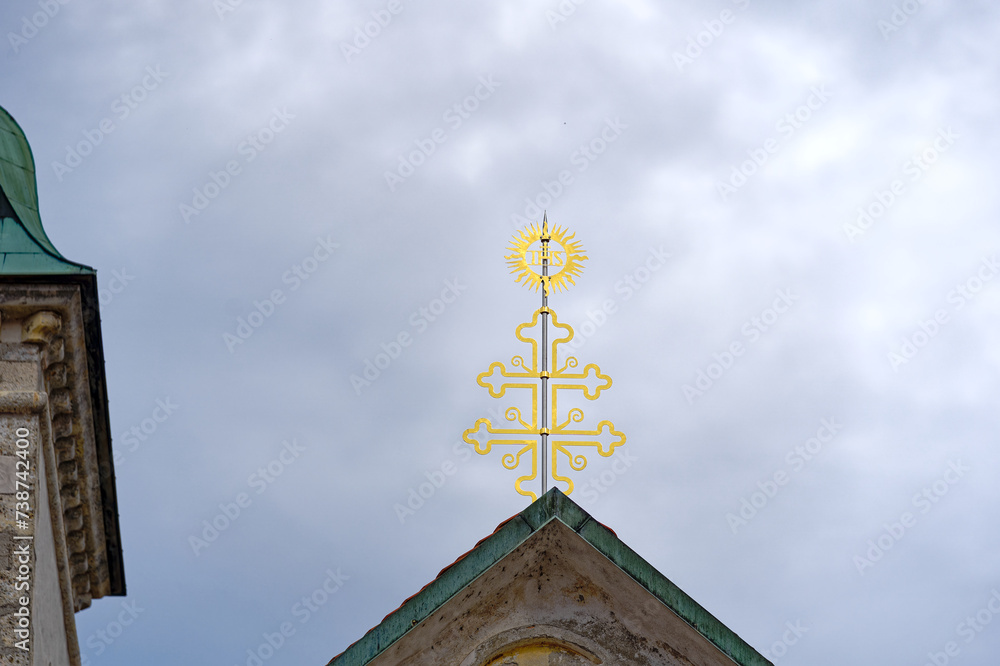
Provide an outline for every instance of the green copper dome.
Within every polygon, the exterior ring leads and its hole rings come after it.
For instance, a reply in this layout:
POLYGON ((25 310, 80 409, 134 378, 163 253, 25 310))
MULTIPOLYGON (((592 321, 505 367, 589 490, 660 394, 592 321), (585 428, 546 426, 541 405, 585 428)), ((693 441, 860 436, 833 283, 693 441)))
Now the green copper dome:
POLYGON ((29 275, 94 273, 90 267, 67 260, 58 252, 45 233, 39 214, 34 162, 29 145, 22 130, 6 110, 0 107, 0 275, 29 275))

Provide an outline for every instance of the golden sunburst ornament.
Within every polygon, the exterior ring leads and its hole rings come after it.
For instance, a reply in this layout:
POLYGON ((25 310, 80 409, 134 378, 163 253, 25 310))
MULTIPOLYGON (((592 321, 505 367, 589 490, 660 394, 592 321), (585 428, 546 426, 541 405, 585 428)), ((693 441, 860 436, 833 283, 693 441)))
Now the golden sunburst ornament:
POLYGON ((576 283, 573 278, 582 274, 582 262, 587 259, 580 242, 574 240, 576 234, 568 234, 566 229, 559 227, 550 232, 546 220, 542 225, 532 224, 527 228, 515 234, 508 249, 512 253, 505 256, 517 283, 522 283, 536 292, 541 284, 548 294, 550 282, 560 291, 576 283), (543 264, 547 264, 548 271, 543 271, 543 264), (553 242, 559 247, 551 247, 553 242))

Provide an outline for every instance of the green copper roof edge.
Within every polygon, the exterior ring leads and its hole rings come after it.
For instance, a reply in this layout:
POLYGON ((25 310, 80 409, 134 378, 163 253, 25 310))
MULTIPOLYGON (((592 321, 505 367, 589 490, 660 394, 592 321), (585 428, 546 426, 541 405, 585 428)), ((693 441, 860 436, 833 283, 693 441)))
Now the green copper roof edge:
POLYGON ((591 518, 578 531, 581 537, 660 601, 677 616, 708 640, 733 661, 741 666, 773 666, 770 662, 724 624, 699 604, 604 526, 591 518))
MULTIPOLYGON (((39 200, 37 186, 37 172, 31 147, 22 128, 8 111, 0 105, 0 112, 5 120, 11 124, 16 131, 17 137, 30 162, 30 192, 33 196, 34 209, 28 208, 37 219, 37 229, 33 230, 24 220, 20 219, 17 209, 26 205, 26 203, 9 201, 15 215, 13 218, 44 254, 68 265, 84 269, 91 272, 95 272, 92 267, 69 260, 62 256, 48 237, 41 222, 39 200)), ((44 271, 27 273, 18 273, 27 275, 32 274, 40 274, 44 271)), ((4 189, 1 182, 0 189, 4 189)))
POLYGON ((558 519, 576 532, 594 548, 658 599, 682 620, 711 642, 732 660, 742 666, 767 666, 771 663, 621 540, 610 530, 597 521, 563 493, 555 488, 519 514, 531 524, 535 532, 552 520, 558 519))
POLYGON ((773 666, 770 662, 618 538, 615 534, 594 519, 574 502, 555 487, 502 525, 400 607, 343 652, 329 661, 327 666, 365 666, 529 538, 554 519, 558 520, 579 535, 600 553, 659 600, 683 621, 708 640, 739 666, 773 666))
POLYGON ((329 662, 327 666, 362 666, 367 664, 425 619, 531 536, 535 531, 519 514, 511 519, 436 578, 370 631, 329 662))
MULTIPOLYGON (((34 212, 39 218, 39 231, 43 239, 38 239, 26 226, 26 231, 41 245, 58 253, 54 245, 48 237, 40 223, 39 200, 37 188, 37 172, 33 152, 23 129, 6 109, 0 106, 0 110, 5 118, 13 127, 16 131, 16 136, 30 163, 30 170, 31 180, 29 193, 33 196, 33 202, 21 202, 22 205, 34 203, 34 212)), ((17 204, 12 201, 11 205, 16 208, 17 204)), ((6 159, 17 168, 22 168, 6 159)), ((24 226, 23 220, 18 220, 24 226)))
POLYGON ((9 271, 6 267, 4 247, 0 247, 0 275, 21 275, 25 276, 36 275, 49 275, 89 273, 96 274, 96 270, 90 266, 70 260, 57 253, 53 254, 40 244, 21 221, 16 216, 0 218, 0 223, 8 220, 16 224, 30 241, 40 250, 35 253, 17 253, 29 256, 35 256, 40 257, 31 268, 9 271))

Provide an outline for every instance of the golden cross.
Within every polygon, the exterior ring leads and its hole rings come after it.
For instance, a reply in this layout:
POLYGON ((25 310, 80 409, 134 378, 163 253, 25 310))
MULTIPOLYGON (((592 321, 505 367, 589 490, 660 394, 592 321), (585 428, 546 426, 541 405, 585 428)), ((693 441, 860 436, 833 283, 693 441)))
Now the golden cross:
POLYGON ((566 289, 582 271, 582 262, 587 259, 579 242, 562 227, 549 232, 546 214, 540 227, 534 224, 515 235, 506 258, 516 281, 536 290, 541 287, 542 303, 530 320, 515 328, 515 337, 532 348, 527 360, 521 356, 512 357, 509 370, 503 362, 495 362, 477 376, 477 383, 487 389, 493 398, 505 398, 508 390, 529 391, 532 413, 523 416, 519 407, 511 406, 504 410, 505 424, 494 425, 488 418, 480 418, 473 427, 463 432, 463 439, 481 454, 489 454, 494 446, 517 447, 514 451, 505 453, 500 461, 505 468, 522 472, 515 482, 516 491, 535 500, 537 495, 522 485, 541 477, 541 494, 546 492, 549 479, 566 484, 565 494, 570 494, 575 486, 572 479, 559 472, 558 464, 563 459, 573 471, 582 471, 588 463, 585 453, 574 453, 570 448, 591 447, 604 457, 611 456, 627 439, 609 420, 602 420, 593 428, 577 427, 586 418, 583 409, 574 406, 561 414, 557 403, 560 395, 596 400, 613 382, 596 364, 586 364, 580 372, 577 357, 567 354, 561 361, 560 348, 574 338, 573 327, 559 321, 555 312, 547 304, 552 285, 558 290, 566 289), (556 337, 549 343, 549 318, 556 337), (549 275, 549 268, 559 268, 557 273, 549 275), (521 464, 528 464, 531 471, 525 471, 521 464), (551 248, 554 242, 560 249, 551 248))

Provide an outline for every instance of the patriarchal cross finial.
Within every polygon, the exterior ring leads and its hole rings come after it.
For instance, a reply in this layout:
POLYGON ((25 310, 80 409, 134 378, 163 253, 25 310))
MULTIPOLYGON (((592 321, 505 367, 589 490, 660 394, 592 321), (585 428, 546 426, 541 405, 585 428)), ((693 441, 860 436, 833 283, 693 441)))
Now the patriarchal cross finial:
POLYGON ((611 456, 627 439, 609 420, 602 420, 592 429, 576 427, 586 418, 583 410, 575 406, 562 413, 558 407, 558 397, 565 397, 564 404, 580 397, 593 401, 613 383, 596 364, 588 364, 578 373, 579 360, 571 354, 561 358, 561 347, 573 341, 574 333, 570 325, 560 322, 547 302, 553 286, 558 292, 569 287, 582 272, 582 262, 587 259, 579 242, 563 228, 549 229, 546 212, 541 227, 534 224, 514 235, 506 258, 516 281, 536 291, 541 287, 541 307, 535 311, 530 321, 520 324, 515 330, 516 339, 531 346, 530 360, 518 355, 511 358, 511 369, 497 361, 477 377, 477 383, 488 389, 492 397, 513 399, 507 392, 512 389, 530 391, 530 414, 523 415, 518 406, 507 406, 503 413, 507 424, 494 425, 488 418, 482 418, 462 435, 481 454, 489 454, 494 446, 516 447, 502 456, 503 467, 522 473, 515 481, 515 491, 534 500, 538 496, 524 484, 540 478, 541 494, 547 492, 549 481, 566 483, 566 495, 573 491, 574 482, 558 470, 562 461, 575 471, 582 471, 588 462, 585 454, 571 452, 578 447, 593 447, 603 457, 611 456), (549 346, 550 317, 556 335, 549 346))

